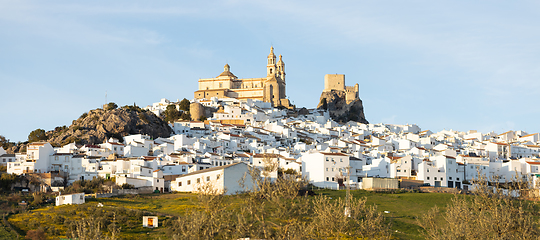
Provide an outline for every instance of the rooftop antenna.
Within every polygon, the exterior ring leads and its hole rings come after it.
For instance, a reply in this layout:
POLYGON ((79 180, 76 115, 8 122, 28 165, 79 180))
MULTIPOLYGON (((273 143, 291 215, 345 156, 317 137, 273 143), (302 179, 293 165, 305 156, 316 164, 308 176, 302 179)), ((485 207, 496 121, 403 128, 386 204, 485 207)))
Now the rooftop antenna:
POLYGON ((105 97, 105 104, 107 104, 107 92, 106 90, 105 97))

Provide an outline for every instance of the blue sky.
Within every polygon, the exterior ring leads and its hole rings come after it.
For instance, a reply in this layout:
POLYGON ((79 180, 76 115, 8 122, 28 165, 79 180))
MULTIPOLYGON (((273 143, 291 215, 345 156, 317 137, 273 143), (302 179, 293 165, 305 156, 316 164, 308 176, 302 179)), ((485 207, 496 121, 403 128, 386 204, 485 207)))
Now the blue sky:
POLYGON ((540 2, 530 1, 243 1, 0 1, 0 86, 2 99, 0 123, 0 134, 14 141, 25 141, 30 131, 39 128, 50 130, 57 126, 68 125, 86 111, 100 107, 106 99, 121 106, 134 104, 145 106, 164 98, 172 100, 193 97, 199 78, 215 77, 223 71, 223 65, 229 64, 233 73, 241 78, 265 77, 266 59, 270 46, 274 46, 276 54, 282 54, 286 65, 288 98, 298 106, 312 108, 318 103, 325 73, 345 73, 347 86, 359 83, 366 116, 370 123, 417 124, 423 129, 438 131, 442 129, 492 131, 522 130, 532 133, 538 132, 540 80, 540 2))

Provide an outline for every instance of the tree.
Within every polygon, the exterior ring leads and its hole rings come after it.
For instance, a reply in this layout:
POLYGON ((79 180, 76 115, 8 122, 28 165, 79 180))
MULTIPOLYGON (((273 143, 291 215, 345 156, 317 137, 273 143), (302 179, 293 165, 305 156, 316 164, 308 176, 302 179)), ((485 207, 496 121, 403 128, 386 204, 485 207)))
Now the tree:
POLYGON ((163 113, 164 117, 164 121, 169 122, 173 122, 180 118, 181 117, 181 113, 177 110, 176 105, 168 105, 166 109, 163 113))
POLYGON ((116 103, 112 102, 108 103, 105 107, 105 110, 112 110, 117 108, 118 106, 116 103))
POLYGON ((446 211, 442 211, 436 206, 429 211, 419 220, 419 224, 425 229, 425 235, 426 239, 536 239, 540 232, 538 228, 538 223, 535 216, 536 208, 532 202, 511 195, 527 196, 528 189, 521 187, 529 184, 522 184, 517 180, 517 188, 510 185, 505 187, 505 189, 501 188, 497 182, 489 183, 485 178, 481 177, 480 180, 474 180, 475 188, 472 196, 461 196, 457 195, 446 207, 446 211))
POLYGON ((8 138, 7 140, 4 136, 0 135, 0 147, 1 147, 6 150, 12 147, 13 146, 15 146, 15 143, 14 142, 10 142, 8 138))
POLYGON ((41 129, 36 129, 30 133, 28 137, 28 141, 31 143, 32 142, 43 141, 47 140, 47 138, 45 130, 41 129))
POLYGON ((179 105, 179 109, 185 111, 187 111, 187 113, 190 109, 190 101, 185 98, 181 101, 180 101, 179 105))
POLYGON ((241 238, 262 239, 387 239, 391 237, 390 228, 381 212, 377 211, 376 206, 366 205, 366 198, 353 199, 349 194, 349 199, 332 199, 326 196, 312 197, 300 194, 300 190, 306 188, 307 183, 305 179, 300 180, 295 176, 286 176, 272 180, 262 176, 262 169, 256 168, 250 168, 248 172, 239 183, 245 190, 238 205, 232 208, 229 201, 208 183, 199 188, 198 200, 202 209, 194 210, 177 218, 168 229, 172 239, 237 239, 241 238), (247 187, 249 182, 253 182, 253 188, 247 187))
POLYGON ((190 118, 190 112, 183 112, 180 117, 180 119, 188 121, 186 120, 190 120, 191 116, 190 118))
POLYGON ((327 102, 326 98, 323 98, 320 103, 321 103, 321 107, 319 108, 326 110, 327 110, 327 102))

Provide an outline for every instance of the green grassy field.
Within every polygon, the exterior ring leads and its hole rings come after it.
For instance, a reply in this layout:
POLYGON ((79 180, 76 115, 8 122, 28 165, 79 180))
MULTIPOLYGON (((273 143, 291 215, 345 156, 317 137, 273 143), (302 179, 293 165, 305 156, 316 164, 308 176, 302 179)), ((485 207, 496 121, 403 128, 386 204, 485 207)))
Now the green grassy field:
MULTIPOLYGON (((49 206, 13 215, 9 218, 9 222, 22 233, 40 227, 45 229, 48 235, 56 238, 65 237, 71 222, 90 216, 102 217, 110 222, 114 213, 121 230, 120 239, 168 239, 166 227, 169 220, 199 207, 197 194, 175 193, 173 194, 128 195, 121 197, 90 199, 83 205, 63 206, 49 206), (155 229, 142 228, 142 217, 147 215, 159 215, 160 227, 155 229), (102 208, 97 207, 98 203, 104 204, 102 208)), ((380 212, 389 211, 385 216, 392 227, 394 239, 421 239, 421 229, 418 225, 416 219, 436 205, 443 209, 455 195, 440 193, 379 193, 360 190, 350 191, 354 197, 367 197, 367 204, 376 205, 380 212)), ((315 194, 322 194, 334 198, 345 197, 346 191, 324 190, 317 190, 315 194)), ((233 209, 239 202, 239 196, 227 196, 225 200, 233 209)), ((8 234, 11 232, 0 229, 0 240, 4 233, 8 234)))
MULTIPOLYGON (((423 239, 421 235, 421 229, 418 225, 417 218, 422 216, 422 214, 428 211, 435 206, 437 206, 444 210, 446 206, 454 196, 453 194, 441 193, 411 193, 407 192, 397 193, 379 193, 361 190, 351 191, 351 194, 355 197, 367 197, 367 204, 376 205, 380 212, 388 211, 389 213, 385 215, 392 227, 394 237, 398 239, 423 239)), ((343 190, 338 191, 334 190, 319 190, 317 193, 334 197, 344 197, 347 192, 343 190)))

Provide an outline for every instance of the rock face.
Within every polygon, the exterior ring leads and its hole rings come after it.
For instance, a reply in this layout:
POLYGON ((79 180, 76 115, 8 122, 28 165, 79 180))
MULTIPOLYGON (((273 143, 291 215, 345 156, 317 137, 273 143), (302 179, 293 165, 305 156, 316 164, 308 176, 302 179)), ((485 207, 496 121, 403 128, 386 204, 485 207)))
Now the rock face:
POLYGON ((125 107, 111 110, 96 109, 84 114, 78 119, 73 121, 72 125, 68 128, 57 127, 55 130, 47 132, 48 141, 54 146, 62 146, 66 144, 75 142, 79 144, 97 144, 102 143, 108 138, 113 137, 122 141, 122 137, 131 134, 146 134, 153 138, 162 137, 169 137, 172 131, 168 124, 151 112, 135 107, 125 107))
POLYGON ((349 121, 354 121, 367 124, 368 122, 364 115, 364 111, 362 102, 360 99, 356 99, 351 102, 347 104, 346 97, 346 92, 342 91, 331 90, 322 92, 319 103, 316 109, 321 109, 328 110, 331 118, 336 122, 345 123, 349 121))

